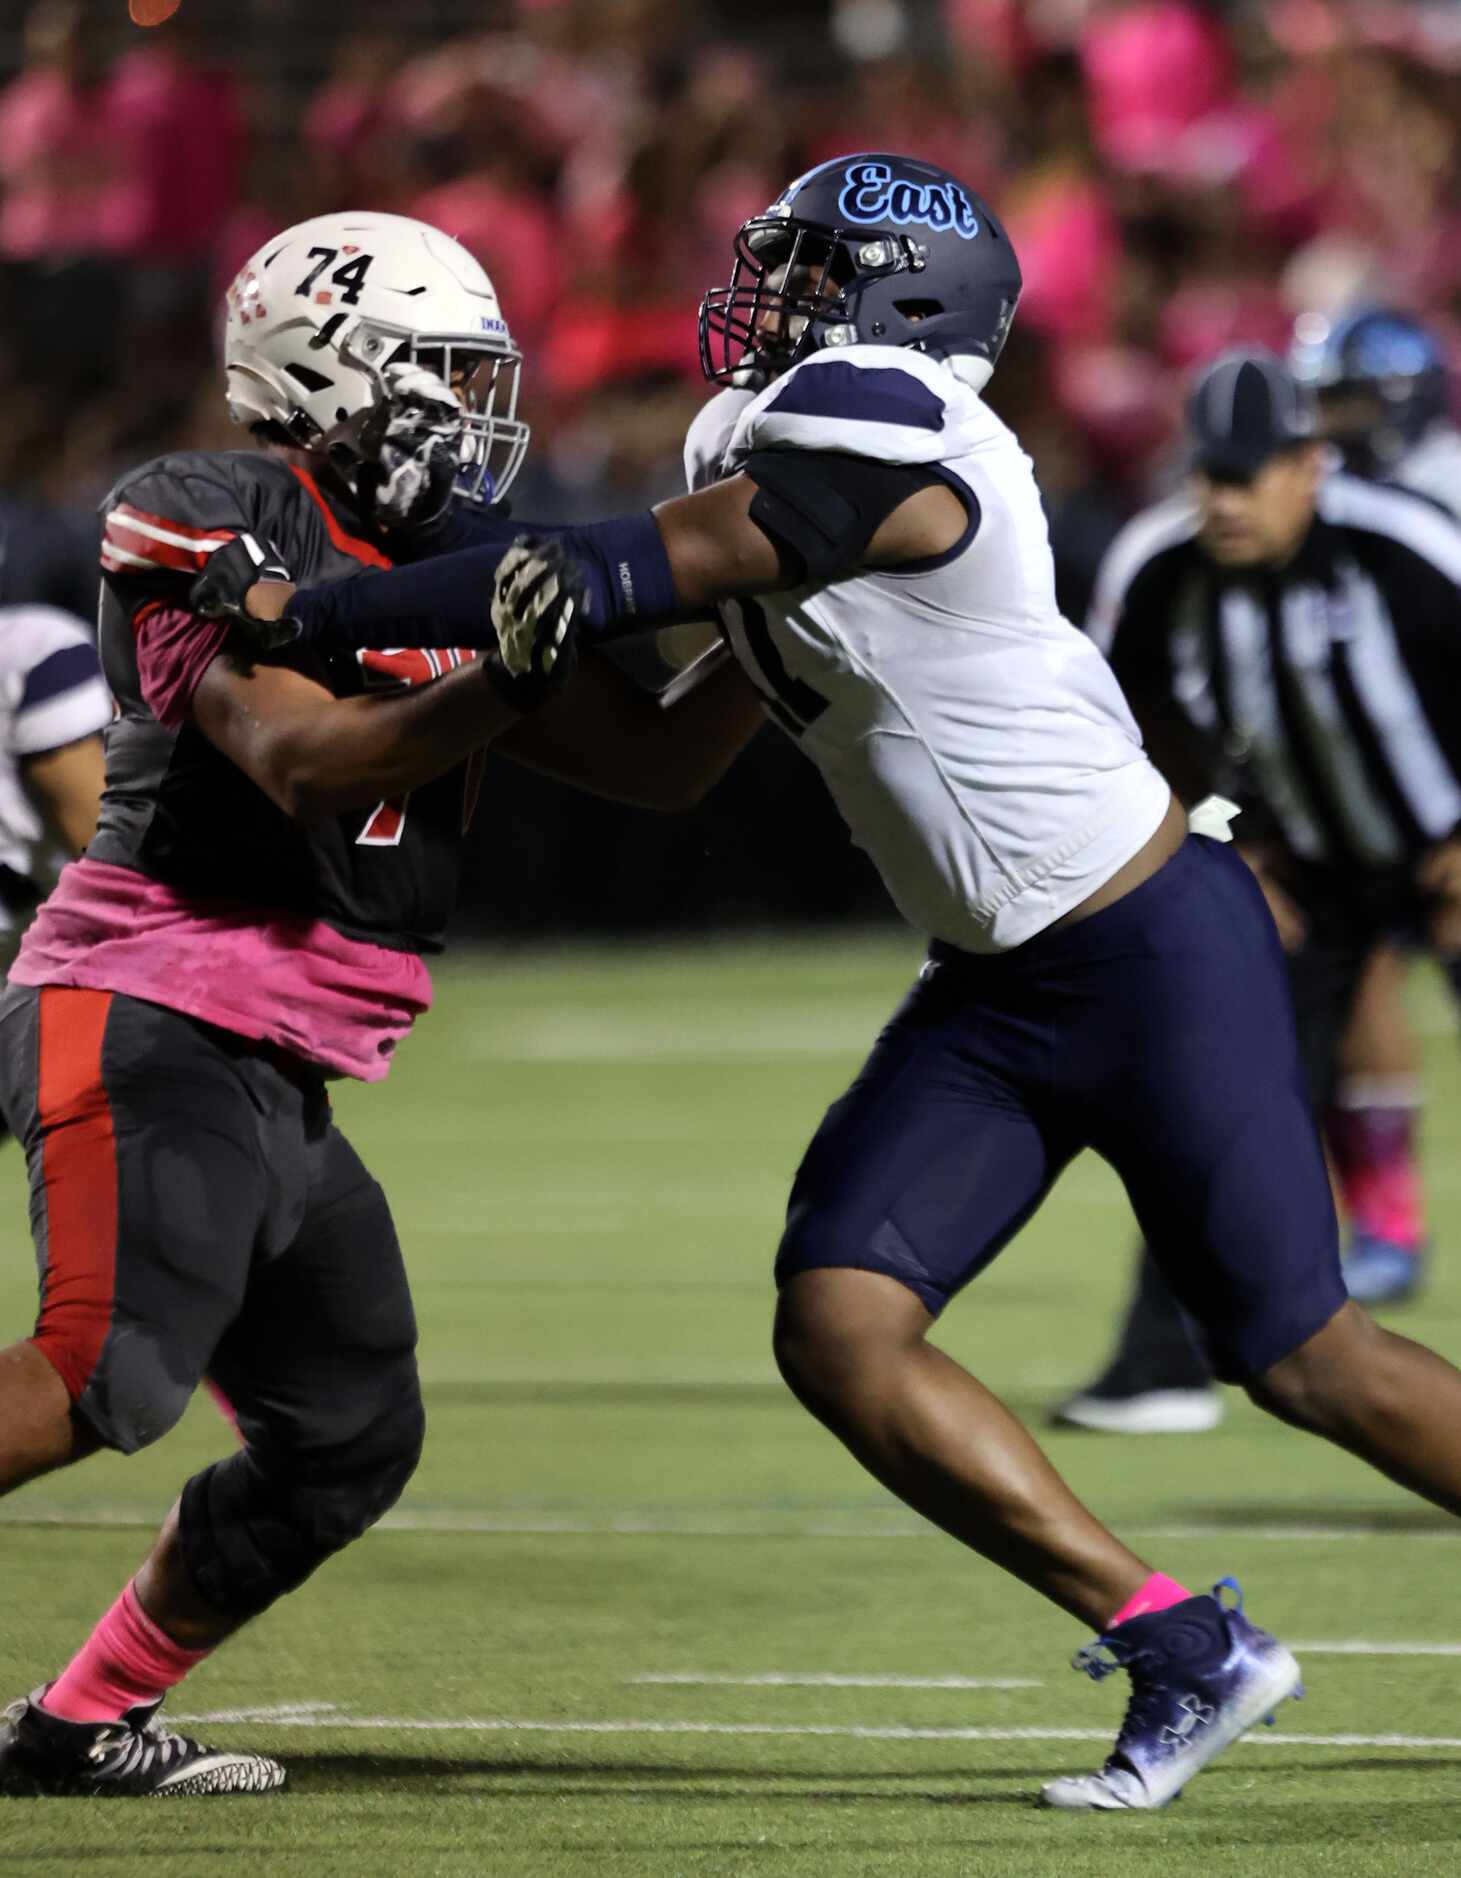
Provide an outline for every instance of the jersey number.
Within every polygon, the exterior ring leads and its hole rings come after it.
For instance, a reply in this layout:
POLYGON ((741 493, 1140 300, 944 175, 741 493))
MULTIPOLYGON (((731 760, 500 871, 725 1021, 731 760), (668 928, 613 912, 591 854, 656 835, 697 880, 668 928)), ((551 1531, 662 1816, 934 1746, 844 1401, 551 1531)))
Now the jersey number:
POLYGON ((742 636, 756 667, 751 675, 773 715, 792 735, 799 736, 827 710, 829 701, 804 680, 790 673, 772 636, 765 612, 753 598, 745 597, 726 604, 738 611, 742 636))
MULTIPOLYGON (((364 649, 358 656, 366 674, 396 685, 421 685, 468 661, 475 653, 465 648, 408 648, 391 650, 364 649)), ((381 801, 369 815, 355 845, 398 847, 404 835, 410 792, 401 797, 381 801)), ((485 759, 480 749, 469 756, 465 769, 462 833, 468 832, 476 807, 485 759)))
MULTIPOLYGON (((366 275, 374 259, 372 254, 361 253, 342 263, 329 277, 330 286, 340 290, 339 297, 343 304, 352 306, 358 303, 366 275)), ((311 248, 307 253, 316 263, 295 289, 297 295, 308 297, 314 291, 321 276, 336 260, 340 250, 323 246, 311 248)), ((326 302, 331 297, 326 289, 326 302)))

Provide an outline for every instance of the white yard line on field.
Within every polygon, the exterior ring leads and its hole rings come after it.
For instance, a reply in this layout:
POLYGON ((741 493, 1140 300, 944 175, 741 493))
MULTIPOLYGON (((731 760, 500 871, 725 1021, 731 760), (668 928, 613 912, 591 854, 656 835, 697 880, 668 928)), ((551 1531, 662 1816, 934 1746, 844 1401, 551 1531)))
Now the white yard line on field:
POLYGON ((1311 1656, 1434 1657, 1461 1657, 1461 1643, 1438 1643, 1343 1640, 1318 1642, 1297 1642, 1287 1645, 1293 1652, 1311 1656))
MULTIPOLYGON (((932 1526, 914 1522, 881 1524, 843 1520, 789 1518, 781 1524, 762 1515, 716 1517, 693 1513, 680 1518, 660 1513, 526 1510, 520 1513, 466 1508, 424 1508, 393 1511, 383 1518, 380 1529, 404 1533, 554 1537, 560 1536, 849 1540, 876 1541, 922 1540, 941 1537, 932 1526)), ((1280 1525, 1217 1524, 1137 1524, 1121 1527, 1126 1536, 1144 1540, 1295 1544, 1392 1541, 1451 1545, 1461 1538, 1461 1526, 1416 1530, 1387 1524, 1332 1526, 1297 1523, 1280 1525)), ((83 1502, 72 1506, 18 1505, 0 1508, 0 1526, 25 1526, 150 1528, 158 1524, 158 1511, 134 1506, 83 1502)))
POLYGON ((1010 1690, 1043 1688, 1042 1681, 1023 1678, 988 1678, 953 1675, 926 1676, 824 1672, 793 1673, 769 1672, 746 1675, 698 1673, 641 1673, 621 1679, 631 1685, 820 1688, 956 1690, 1010 1690))
MULTIPOLYGON (((1037 1727, 919 1727, 904 1725, 769 1724, 683 1720, 620 1719, 616 1720, 521 1719, 498 1717, 421 1718, 290 1712, 276 1714, 269 1725, 288 1728, 413 1733, 521 1733, 606 1735, 737 1736, 768 1738, 818 1738, 901 1741, 1077 1741, 1110 1742, 1111 1730, 1037 1727)), ((1390 1734, 1292 1734, 1263 1730, 1244 1738, 1248 1744, 1270 1746, 1461 1749, 1461 1737, 1390 1734)), ((170 1718, 180 1725, 207 1725, 259 1717, 259 1710, 222 1710, 170 1718)))
MULTIPOLYGON (((938 1691, 1006 1691, 1041 1688, 1046 1685, 1037 1679, 980 1677, 955 1674, 925 1675, 907 1673, 793 1672, 762 1672, 742 1674, 694 1671, 690 1672, 640 1672, 620 1679, 628 1686, 891 1689, 938 1691)), ((1390 1642, 1354 1639, 1337 1641, 1293 1642, 1288 1647, 1303 1657, 1336 1656, 1413 1658, 1461 1656, 1461 1643, 1390 1642)))

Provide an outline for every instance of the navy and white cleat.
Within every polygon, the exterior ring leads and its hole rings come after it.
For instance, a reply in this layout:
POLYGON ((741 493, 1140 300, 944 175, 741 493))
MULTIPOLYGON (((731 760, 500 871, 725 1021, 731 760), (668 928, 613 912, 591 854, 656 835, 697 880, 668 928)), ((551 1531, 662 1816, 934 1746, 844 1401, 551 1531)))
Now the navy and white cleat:
POLYGON ((1157 1809, 1170 1801, 1203 1766, 1258 1722, 1272 1720, 1274 1707, 1284 1699, 1301 1695, 1299 1663, 1286 1648, 1243 1616, 1241 1593, 1234 1579, 1223 1579, 1210 1594, 1194 1597, 1156 1613, 1132 1619, 1078 1652, 1073 1665, 1099 1680, 1117 1669, 1126 1669, 1132 1685, 1127 1711, 1111 1755, 1098 1773, 1056 1779, 1042 1789, 1044 1805, 1069 1810, 1157 1809), (1234 1592, 1238 1603, 1226 1606, 1220 1597, 1226 1587, 1234 1592))
POLYGON ((258 1754, 213 1748, 172 1732, 159 1716, 160 1702, 134 1709, 118 1721, 75 1723, 51 1715, 40 1706, 43 1689, 0 1713, 0 1794, 21 1796, 170 1797, 269 1793, 285 1787, 286 1771, 278 1762, 258 1754))

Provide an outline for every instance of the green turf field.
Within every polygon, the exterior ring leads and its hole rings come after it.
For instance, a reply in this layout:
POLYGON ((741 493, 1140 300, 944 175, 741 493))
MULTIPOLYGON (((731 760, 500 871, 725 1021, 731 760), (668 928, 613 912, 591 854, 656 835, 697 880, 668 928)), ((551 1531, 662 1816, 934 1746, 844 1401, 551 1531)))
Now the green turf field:
MULTIPOLYGON (((0 1869, 27 1873, 272 1878, 274 1874, 764 1874, 1070 1875, 1451 1873, 1460 1869, 1461 1647, 1455 1527, 1347 1459, 1265 1421, 1236 1398, 1221 1433, 1190 1438, 1053 1437, 1053 1452, 1091 1502, 1161 1567, 1195 1584, 1240 1575, 1258 1619, 1300 1645, 1311 1694, 1154 1817, 1044 1815, 1030 1804, 1042 1776, 1098 1763, 1122 1705, 1122 1678, 1096 1687, 1065 1666, 1082 1637, 1069 1621, 904 1514, 784 1394, 767 1356, 768 1269, 785 1189, 803 1141, 911 972, 914 943, 824 936, 809 944, 465 960, 438 975, 439 1006, 384 1088, 341 1092, 340 1116, 392 1195, 417 1290, 431 1432, 421 1473, 393 1520, 207 1665, 172 1704, 214 1738, 277 1749, 293 1768, 289 1795, 149 1807, 0 1802, 0 1869)), ((228 1443, 212 1407, 202 1403, 160 1448, 126 1463, 108 1456, 22 1492, 0 1509, 0 1699, 51 1674, 136 1563, 178 1483, 228 1443)), ((1128 1223, 1119 1189, 1100 1166, 1077 1164, 1028 1233, 947 1317, 942 1341, 1033 1416, 1098 1356, 1125 1276, 1128 1223)), ((1461 1357, 1461 1093, 1441 990, 1424 979, 1413 988, 1432 1066, 1427 1161, 1434 1215, 1449 1256, 1404 1325, 1461 1357)), ((16 1154, 1 1167, 0 1306, 14 1330, 28 1322, 33 1282, 16 1154)))

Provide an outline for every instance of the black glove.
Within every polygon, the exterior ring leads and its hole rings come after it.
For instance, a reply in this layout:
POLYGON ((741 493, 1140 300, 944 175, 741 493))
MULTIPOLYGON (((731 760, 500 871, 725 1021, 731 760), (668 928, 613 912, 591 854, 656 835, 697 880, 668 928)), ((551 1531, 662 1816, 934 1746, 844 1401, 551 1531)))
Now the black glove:
POLYGON ((588 611, 589 588, 578 562, 555 539, 518 536, 499 564, 494 579, 491 616, 498 640, 500 661, 488 660, 486 671, 502 697, 520 711, 534 710, 570 680, 578 662, 577 633, 588 611))
POLYGON ((245 531, 209 554, 205 567, 190 588, 189 603, 194 612, 205 618, 227 621, 244 633, 258 650, 271 651, 294 642, 300 635, 299 624, 286 615, 278 620, 261 620, 248 613, 246 606, 248 592, 258 581, 292 583, 292 575, 271 543, 267 549, 245 531))
POLYGON ((402 363, 385 368, 386 397, 369 416, 360 436, 361 461, 355 484, 366 517, 381 529, 427 529, 443 515, 451 499, 461 457, 464 415, 460 401, 440 377, 418 364, 402 363))

